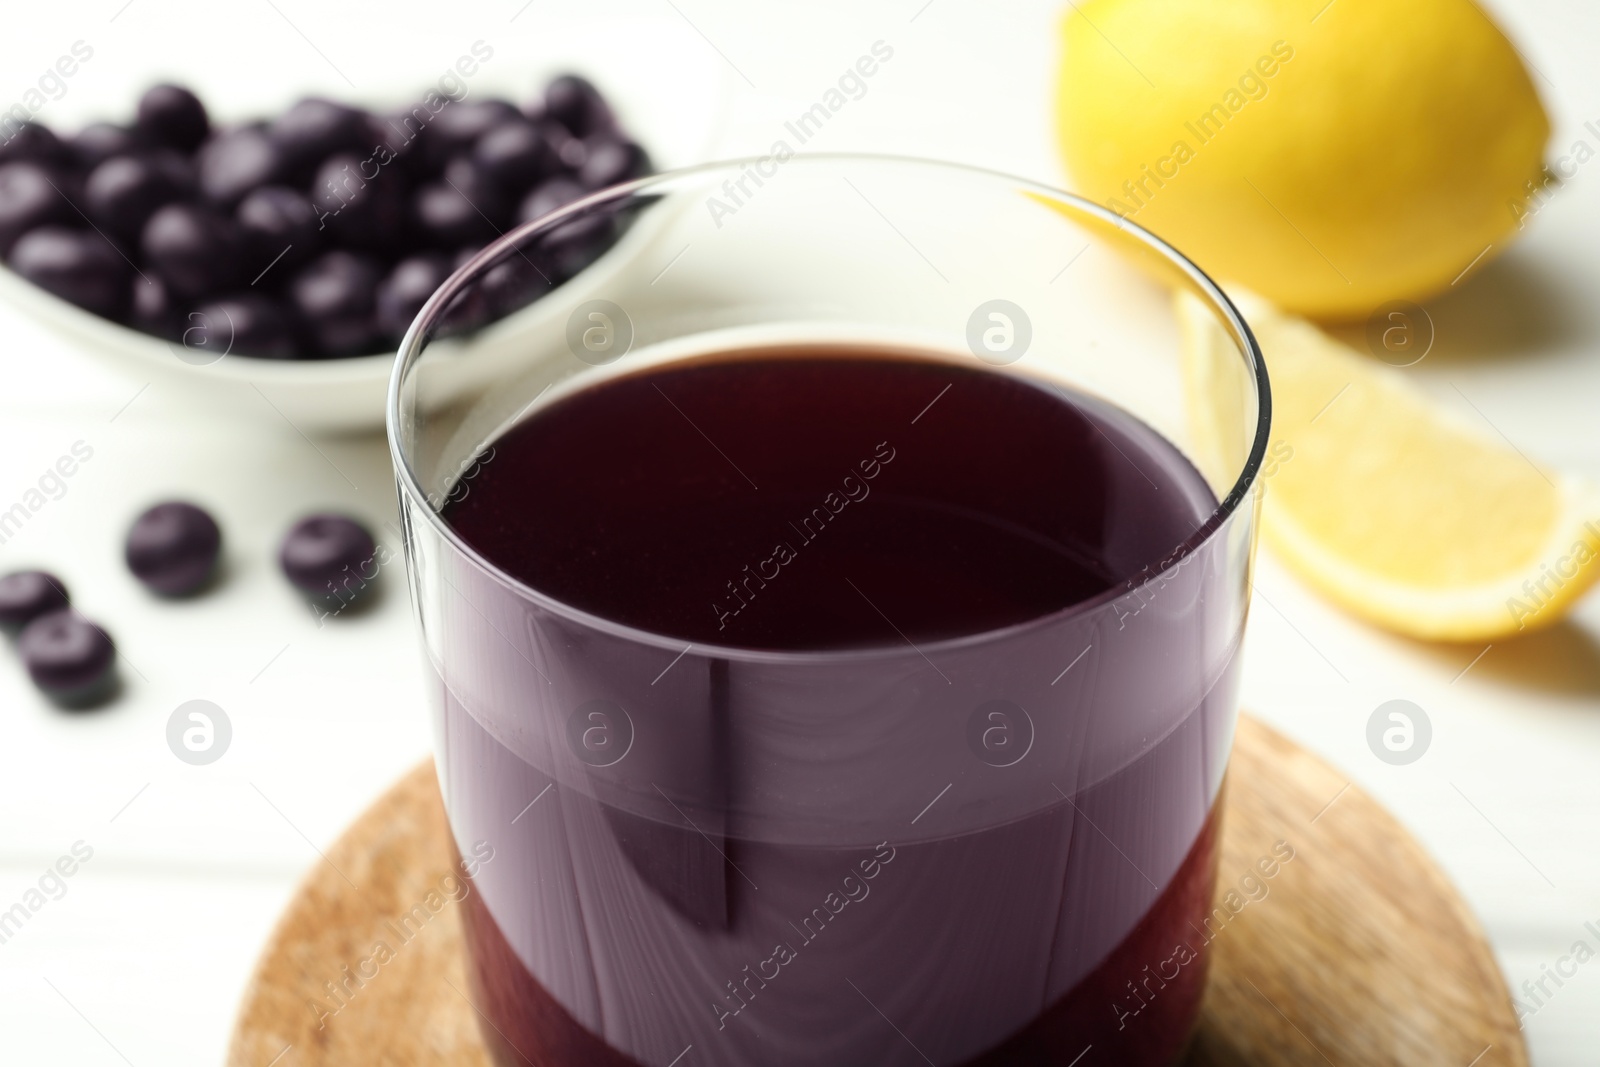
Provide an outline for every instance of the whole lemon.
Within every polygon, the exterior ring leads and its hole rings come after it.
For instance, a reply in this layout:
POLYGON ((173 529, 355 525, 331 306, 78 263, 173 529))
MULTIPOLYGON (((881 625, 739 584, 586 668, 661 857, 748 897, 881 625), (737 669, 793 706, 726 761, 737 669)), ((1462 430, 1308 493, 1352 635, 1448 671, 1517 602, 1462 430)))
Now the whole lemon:
POLYGON ((1327 319, 1365 318, 1389 300, 1423 300, 1485 262, 1508 241, 1537 179, 1550 126, 1531 80, 1514 48, 1480 8, 1468 0, 1086 0, 1070 4, 1063 25, 1065 52, 1059 83, 1059 131, 1065 158, 1079 191, 1168 240, 1220 280, 1240 283, 1292 311, 1327 319))

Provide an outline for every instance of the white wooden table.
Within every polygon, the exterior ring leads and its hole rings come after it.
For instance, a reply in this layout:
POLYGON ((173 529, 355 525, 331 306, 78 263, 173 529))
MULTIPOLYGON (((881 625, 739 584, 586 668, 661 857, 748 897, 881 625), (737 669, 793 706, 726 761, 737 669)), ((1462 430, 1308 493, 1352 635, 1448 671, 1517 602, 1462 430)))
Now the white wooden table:
MULTIPOLYGON (((0 948, 0 1062, 98 1065, 214 1064, 220 1060, 236 1002, 264 937, 299 877, 358 810, 429 749, 415 639, 398 574, 375 611, 320 628, 273 571, 278 535, 297 514, 325 506, 357 512, 379 526, 394 513, 387 451, 378 437, 309 442, 264 405, 258 419, 219 418, 110 370, 0 306, 0 510, 10 507, 78 440, 94 454, 0 551, 0 569, 43 564, 68 579, 83 610, 111 627, 125 656, 126 694, 110 709, 75 717, 44 706, 9 653, 0 656, 0 913, 21 901, 78 841, 94 852, 0 948), (121 531, 141 505, 170 494, 204 501, 226 526, 228 577, 216 592, 193 604, 152 602, 120 564, 121 531), (164 733, 173 708, 195 697, 217 702, 233 722, 233 746, 217 764, 194 768, 172 757, 164 733)), ((1488 649, 1426 647, 1367 628, 1317 600, 1264 554, 1246 664, 1245 704, 1378 795, 1433 850, 1482 917, 1513 988, 1553 967, 1600 917, 1600 597, 1552 633, 1488 649), (1421 704, 1435 727, 1431 751, 1412 766, 1389 767, 1367 750, 1364 725, 1377 704, 1398 697, 1421 704)), ((721 155, 763 149, 877 39, 891 44, 896 57, 809 147, 889 151, 969 161, 1061 183, 1048 119, 1058 3, 1045 0, 983 5, 957 0, 742 5, 715 0, 637 0, 566 18, 681 12, 708 42, 691 53, 659 56, 663 80, 680 64, 728 64, 733 97, 721 155)), ((80 39, 95 52, 40 117, 65 126, 129 110, 135 91, 162 75, 188 81, 230 110, 262 108, 291 89, 408 88, 428 82, 473 39, 491 41, 504 68, 537 54, 540 34, 558 18, 553 0, 357 5, 295 0, 220 5, 196 0, 101 0, 85 5, 16 5, 0 38, 0 109, 80 39)), ((1441 340, 1414 376, 1449 404, 1465 396, 1527 453, 1600 479, 1600 302, 1600 161, 1563 186, 1510 254, 1434 310, 1441 340)), ((1539 72, 1562 151, 1600 117, 1600 9, 1578 0, 1494 4, 1539 72)), ((1586 963, 1525 1024, 1535 1061, 1547 1067, 1600 1063, 1600 962, 1586 963)))

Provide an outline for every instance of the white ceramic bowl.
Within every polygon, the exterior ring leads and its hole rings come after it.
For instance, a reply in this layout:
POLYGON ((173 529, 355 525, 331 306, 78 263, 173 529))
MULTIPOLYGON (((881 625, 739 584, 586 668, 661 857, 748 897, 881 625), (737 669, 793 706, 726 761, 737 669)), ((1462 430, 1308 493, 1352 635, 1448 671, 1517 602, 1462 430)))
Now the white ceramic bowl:
MULTIPOLYGON (((393 352, 339 359, 282 361, 230 355, 203 366, 184 360, 182 347, 107 320, 58 298, 0 266, 0 297, 127 373, 188 394, 197 405, 238 411, 242 417, 276 419, 280 414, 305 433, 369 432, 382 426, 393 352)), ((722 128, 730 95, 728 75, 720 63, 681 68, 672 82, 661 82, 655 60, 662 52, 692 54, 704 44, 682 20, 618 20, 599 35, 593 31, 551 38, 538 67, 496 71, 473 85, 474 93, 521 99, 544 79, 564 71, 577 71, 593 80, 616 111, 624 128, 645 147, 656 170, 676 169, 709 159, 722 128)), ((547 328, 561 301, 540 301, 453 344, 462 363, 490 377, 530 331, 547 328)), ((648 216, 629 229, 614 247, 564 286, 588 290, 650 237, 648 216)), ((405 99, 365 100, 353 96, 350 101, 375 108, 403 103, 405 99)), ((479 379, 475 374, 461 376, 466 388, 479 379)), ((128 111, 130 104, 106 110, 113 115, 128 111)))

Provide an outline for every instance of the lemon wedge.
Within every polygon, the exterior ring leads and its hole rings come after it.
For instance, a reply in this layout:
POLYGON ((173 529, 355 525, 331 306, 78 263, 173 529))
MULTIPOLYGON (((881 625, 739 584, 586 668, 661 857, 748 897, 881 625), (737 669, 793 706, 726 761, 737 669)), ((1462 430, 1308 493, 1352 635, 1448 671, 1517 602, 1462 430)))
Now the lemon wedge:
MULTIPOLYGON (((1306 582, 1356 615, 1403 634, 1433 640, 1480 641, 1506 637, 1555 623, 1600 576, 1600 500, 1591 484, 1536 465, 1512 446, 1419 392, 1397 369, 1374 362, 1301 319, 1283 314, 1257 297, 1237 300, 1265 355, 1274 405, 1271 440, 1258 488, 1263 491, 1261 532, 1270 549, 1306 582)), ((1180 293, 1176 308, 1184 343, 1184 374, 1195 431, 1202 465, 1224 463, 1221 442, 1207 427, 1237 398, 1208 394, 1229 377, 1217 368, 1238 355, 1232 343, 1198 299, 1180 293)))

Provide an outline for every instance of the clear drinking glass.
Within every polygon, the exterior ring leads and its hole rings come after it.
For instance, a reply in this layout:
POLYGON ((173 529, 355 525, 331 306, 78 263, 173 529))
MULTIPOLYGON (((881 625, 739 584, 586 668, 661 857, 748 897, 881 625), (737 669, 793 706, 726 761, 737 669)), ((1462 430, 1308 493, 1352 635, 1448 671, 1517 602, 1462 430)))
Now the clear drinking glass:
MULTIPOLYGON (((1256 521, 1254 488, 1268 436, 1268 391, 1261 356, 1244 322, 1217 286, 1169 246, 1091 203, 1027 181, 971 168, 882 157, 775 156, 670 173, 602 192, 509 234, 456 273, 428 303, 404 342, 390 390, 388 422, 435 725, 437 768, 457 852, 474 871, 464 905, 473 999, 497 1063, 559 1065, 1171 1064, 1185 1048, 1203 991, 1222 788, 1231 744, 1256 521), (447 515, 473 492, 539 515, 541 487, 507 488, 496 443, 509 429, 602 381, 798 345, 915 353, 956 373, 1009 376, 1084 398, 1133 435, 1095 446, 1110 500, 1178 486, 1204 502, 1181 533, 1155 551, 1143 520, 1109 516, 1097 564, 1116 572, 1104 591, 1020 622, 915 643, 894 636, 845 648, 778 649, 654 632, 575 605, 519 579, 452 529, 447 515), (1146 273, 1192 294, 1232 341, 1185 381, 1169 301, 1146 273), (1175 457, 1173 479, 1141 469, 1140 433, 1175 457), (466 344, 455 335, 497 315, 466 344)), ((1044 460, 992 454, 1005 426, 978 421, 962 430, 965 452, 940 461, 974 493, 1044 460)), ((940 398, 916 396, 917 418, 883 431, 908 457, 940 398)), ((996 501, 995 511, 1075 505, 1068 488, 996 501)), ((613 451, 646 457, 660 442, 625 427, 613 451)), ((615 507, 601 482, 591 498, 563 497, 567 512, 615 507)), ((729 475, 726 505, 747 488, 729 475)), ((592 455, 542 457, 577 466, 592 455)))

